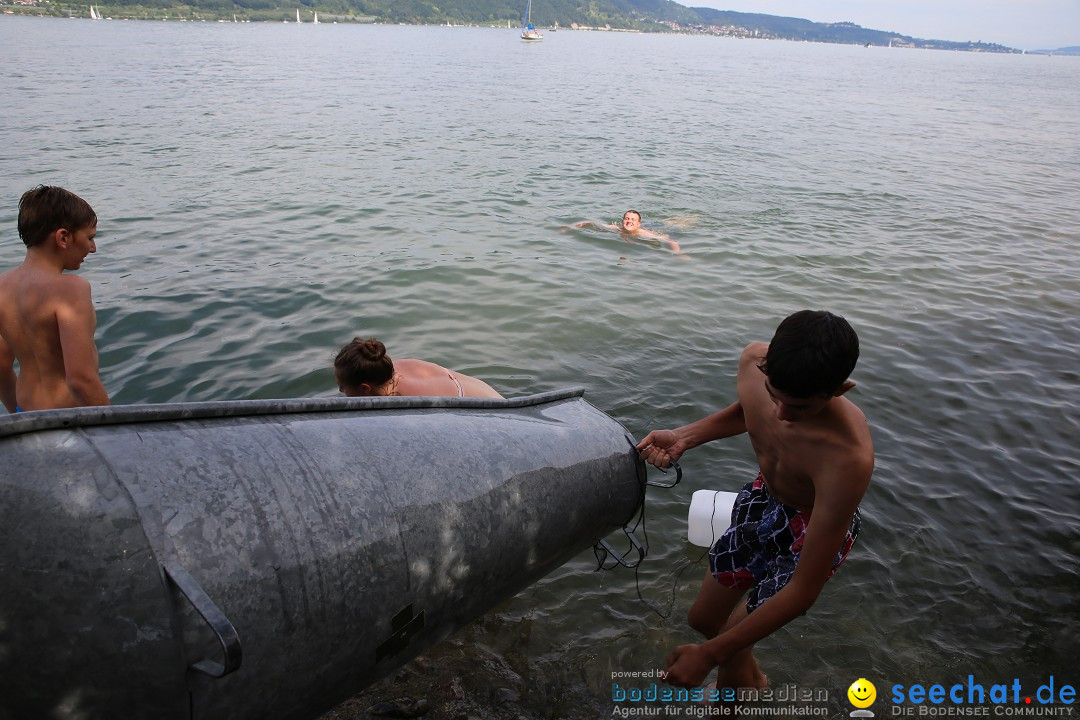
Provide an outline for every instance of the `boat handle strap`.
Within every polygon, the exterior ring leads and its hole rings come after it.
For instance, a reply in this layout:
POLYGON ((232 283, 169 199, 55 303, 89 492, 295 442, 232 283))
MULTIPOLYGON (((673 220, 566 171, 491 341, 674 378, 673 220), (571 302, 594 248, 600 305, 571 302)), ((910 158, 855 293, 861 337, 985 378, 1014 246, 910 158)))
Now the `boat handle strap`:
POLYGON ((210 659, 201 660, 191 665, 192 669, 216 678, 224 677, 238 669, 242 661, 242 648, 238 634, 232 623, 185 568, 176 562, 169 562, 162 567, 168 577, 211 628, 220 642, 224 656, 224 664, 210 659))
MULTIPOLYGON (((672 488, 678 485, 682 479, 682 469, 678 462, 672 461, 670 466, 676 470, 676 476, 673 482, 667 483, 655 481, 647 481, 647 485, 654 487, 665 488, 672 488)), ((660 469, 662 473, 666 474, 667 470, 660 469)))
MULTIPOLYGON (((678 462, 672 461, 670 466, 676 470, 676 477, 674 481, 670 483, 666 483, 646 480, 645 484, 649 486, 663 488, 673 488, 681 482, 682 478, 682 469, 678 462)), ((626 434, 626 439, 635 453, 637 453, 637 445, 632 435, 626 434)), ((665 469, 659 468, 662 473, 666 474, 668 472, 665 469)))
POLYGON ((608 553, 621 565, 631 569, 637 567, 644 559, 646 555, 646 550, 638 540, 630 529, 624 528, 623 530, 633 546, 638 552, 638 558, 636 562, 627 561, 625 558, 626 553, 620 554, 604 539, 599 540, 597 544, 601 546, 608 553))

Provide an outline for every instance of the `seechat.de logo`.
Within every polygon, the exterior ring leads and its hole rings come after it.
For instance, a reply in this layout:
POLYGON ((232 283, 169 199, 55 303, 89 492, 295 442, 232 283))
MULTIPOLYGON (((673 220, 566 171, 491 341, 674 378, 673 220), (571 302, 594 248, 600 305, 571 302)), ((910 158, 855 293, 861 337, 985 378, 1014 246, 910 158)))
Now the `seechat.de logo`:
POLYGON ((874 713, 866 709, 876 700, 876 689, 874 685, 864 678, 859 678, 848 688, 847 695, 849 701, 856 709, 849 714, 850 717, 874 717, 874 713))

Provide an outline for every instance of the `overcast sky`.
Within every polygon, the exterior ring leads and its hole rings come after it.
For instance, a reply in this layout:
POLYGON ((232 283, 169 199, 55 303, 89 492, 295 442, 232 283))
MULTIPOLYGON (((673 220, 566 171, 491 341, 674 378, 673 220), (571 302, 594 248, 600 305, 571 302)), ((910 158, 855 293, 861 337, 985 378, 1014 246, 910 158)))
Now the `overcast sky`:
POLYGON ((818 22, 850 21, 865 27, 926 39, 991 42, 1022 49, 1050 49, 1080 45, 1080 0, 676 0, 684 5, 803 18, 818 22))

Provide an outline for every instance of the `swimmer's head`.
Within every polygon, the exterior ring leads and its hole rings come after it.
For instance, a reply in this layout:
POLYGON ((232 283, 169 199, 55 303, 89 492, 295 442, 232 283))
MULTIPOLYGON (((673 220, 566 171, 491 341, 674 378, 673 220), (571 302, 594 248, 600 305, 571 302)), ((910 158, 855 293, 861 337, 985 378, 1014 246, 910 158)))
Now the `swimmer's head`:
POLYGON ((770 344, 765 359, 760 368, 767 378, 771 393, 802 399, 818 398, 826 400, 831 397, 842 394, 855 384, 847 380, 859 357, 859 342, 855 332, 844 318, 825 311, 803 310, 790 315, 779 325, 770 344))
POLYGON ((394 376, 394 367, 391 359, 387 356, 384 344, 374 338, 363 339, 356 337, 348 344, 340 349, 334 361, 335 376, 340 392, 350 397, 376 395, 381 394, 380 389, 386 386, 394 376))
POLYGON ((621 226, 624 231, 631 233, 637 232, 640 228, 641 224, 641 214, 635 210, 629 210, 624 213, 621 226))

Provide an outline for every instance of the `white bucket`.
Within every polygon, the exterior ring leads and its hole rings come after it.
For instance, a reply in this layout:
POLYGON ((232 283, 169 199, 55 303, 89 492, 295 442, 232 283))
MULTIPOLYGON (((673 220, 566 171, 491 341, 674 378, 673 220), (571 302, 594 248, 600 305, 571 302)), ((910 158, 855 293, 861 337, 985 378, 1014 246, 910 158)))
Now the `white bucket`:
POLYGON ((732 492, 705 490, 698 490, 693 493, 688 516, 688 542, 703 547, 711 547, 715 542, 730 526, 732 508, 739 493, 732 492))

